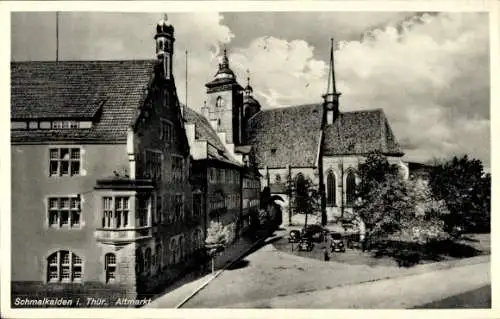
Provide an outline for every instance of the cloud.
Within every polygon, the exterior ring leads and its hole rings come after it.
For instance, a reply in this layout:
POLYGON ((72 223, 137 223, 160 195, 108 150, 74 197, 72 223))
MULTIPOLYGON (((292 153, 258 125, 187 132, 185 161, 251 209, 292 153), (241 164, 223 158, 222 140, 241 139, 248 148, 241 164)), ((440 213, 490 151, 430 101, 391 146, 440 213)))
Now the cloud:
MULTIPOLYGON (((489 128, 489 40, 487 15, 478 13, 442 13, 438 14, 420 14, 397 21, 392 21, 383 27, 369 29, 357 40, 340 41, 335 55, 337 87, 343 94, 341 98, 341 109, 345 111, 360 109, 383 108, 397 136, 404 146, 408 145, 407 158, 411 160, 428 160, 434 157, 446 157, 457 154, 466 153, 479 158, 488 166, 490 161, 489 128)), ((273 37, 260 37, 230 55, 238 74, 242 75, 247 67, 251 70, 253 87, 265 108, 319 102, 326 87, 327 63, 315 56, 315 48, 306 41, 298 39, 289 41, 273 37)))
MULTIPOLYGON (((205 98, 205 83, 213 79, 223 46, 228 45, 231 64, 241 84, 245 85, 246 69, 250 70, 253 89, 265 108, 320 102, 327 85, 328 51, 329 38, 333 36, 340 41, 335 55, 337 87, 341 93, 341 110, 383 108, 398 138, 406 149, 409 159, 422 160, 464 153, 480 158, 488 166, 490 161, 489 68, 489 48, 488 15, 483 13, 364 13, 360 12, 258 13, 176 13, 168 16, 175 29, 175 47, 174 70, 179 98, 184 102, 185 90, 185 50, 189 50, 189 105, 198 110, 205 98)), ((68 59, 154 59, 154 33, 159 14, 87 13, 61 13, 61 58, 68 59)), ((49 13, 14 13, 12 17, 12 58, 17 60, 54 58, 54 15, 49 13)))

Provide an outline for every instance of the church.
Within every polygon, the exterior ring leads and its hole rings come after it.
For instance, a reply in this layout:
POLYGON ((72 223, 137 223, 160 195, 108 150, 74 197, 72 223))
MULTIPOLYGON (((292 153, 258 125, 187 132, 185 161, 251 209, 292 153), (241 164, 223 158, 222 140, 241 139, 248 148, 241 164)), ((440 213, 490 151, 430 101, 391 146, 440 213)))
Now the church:
POLYGON ((376 151, 386 155, 390 163, 398 165, 404 176, 408 177, 408 165, 402 161, 404 153, 393 132, 383 109, 368 109, 356 111, 342 111, 340 101, 341 94, 336 87, 334 63, 334 44, 332 38, 327 92, 314 103, 303 105, 294 105, 278 108, 264 108, 254 96, 249 77, 244 88, 238 83, 225 50, 214 79, 206 84, 207 92, 206 101, 201 111, 219 134, 223 134, 223 142, 230 144, 233 153, 258 167, 261 177, 261 186, 270 188, 271 194, 278 195, 284 199, 282 209, 284 224, 292 224, 293 207, 288 204, 290 195, 285 182, 309 178, 319 187, 322 199, 320 218, 322 225, 336 220, 352 212, 356 184, 360 182, 355 171, 368 153, 376 151))

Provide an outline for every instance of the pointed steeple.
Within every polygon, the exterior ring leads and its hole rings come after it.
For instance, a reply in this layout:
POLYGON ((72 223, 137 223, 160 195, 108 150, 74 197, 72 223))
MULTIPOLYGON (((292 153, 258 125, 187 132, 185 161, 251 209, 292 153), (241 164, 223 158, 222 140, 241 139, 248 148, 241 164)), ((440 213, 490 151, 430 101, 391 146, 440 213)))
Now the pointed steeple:
POLYGON ((335 76, 334 65, 334 40, 332 37, 331 39, 330 61, 329 70, 329 75, 328 80, 327 93, 325 94, 333 94, 337 93, 336 90, 335 76))
POLYGON ((325 111, 326 116, 327 124, 332 124, 337 117, 339 113, 339 97, 342 93, 337 92, 336 87, 335 77, 334 62, 334 41, 332 37, 331 40, 330 61, 328 78, 327 91, 323 96, 324 101, 323 103, 325 111))

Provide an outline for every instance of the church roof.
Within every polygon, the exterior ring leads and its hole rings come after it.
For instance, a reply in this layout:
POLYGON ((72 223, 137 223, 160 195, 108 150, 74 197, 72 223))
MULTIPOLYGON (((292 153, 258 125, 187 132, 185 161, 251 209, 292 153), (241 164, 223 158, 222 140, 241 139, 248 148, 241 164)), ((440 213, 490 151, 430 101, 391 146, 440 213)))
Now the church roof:
POLYGON ((372 110, 366 110, 347 112, 342 112, 333 124, 325 127, 324 132, 324 144, 323 155, 361 155, 366 154, 372 151, 378 151, 387 155, 402 156, 403 152, 395 137, 382 109, 376 109, 372 110))
MULTIPOLYGON (((314 167, 317 159, 322 119, 323 108, 321 104, 309 104, 261 111, 250 119, 248 127, 249 133, 248 144, 254 145, 259 168, 267 166, 271 168, 284 167, 288 165, 299 167, 314 167)), ((324 138, 323 143, 323 155, 329 156, 342 155, 364 155, 372 151, 377 150, 389 155, 404 155, 396 139, 382 110, 376 109, 341 113, 335 123, 326 127, 323 131, 324 138)))
POLYGON ((206 118, 206 117, 199 113, 188 107, 185 107, 184 112, 184 118, 188 123, 195 124, 195 139, 207 141, 214 148, 208 147, 208 157, 212 159, 216 159, 220 161, 240 166, 241 164, 236 161, 226 148, 223 143, 219 138, 217 133, 206 118))
POLYGON ((11 142, 70 141, 101 142, 122 142, 126 140, 127 128, 136 120, 138 108, 143 104, 146 97, 146 89, 153 74, 154 60, 129 60, 125 61, 86 61, 32 62, 11 62, 11 118, 15 120, 44 119, 92 119, 96 120, 93 126, 87 129, 47 129, 11 130, 11 142))
POLYGON ((322 113, 322 105, 316 104, 290 107, 280 108, 261 111, 253 116, 249 121, 248 128, 248 143, 254 146, 256 154, 256 159, 259 167, 285 167, 288 165, 299 167, 315 166, 320 136, 322 113))

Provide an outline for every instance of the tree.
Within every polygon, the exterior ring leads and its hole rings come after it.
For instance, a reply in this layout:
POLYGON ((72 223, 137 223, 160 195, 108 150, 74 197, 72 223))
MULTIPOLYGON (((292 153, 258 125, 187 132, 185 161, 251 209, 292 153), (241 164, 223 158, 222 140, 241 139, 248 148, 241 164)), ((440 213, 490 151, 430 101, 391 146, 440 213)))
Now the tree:
POLYGON ((386 157, 379 153, 375 152, 369 154, 364 163, 360 164, 358 171, 362 181, 357 188, 357 199, 356 211, 366 227, 366 239, 372 242, 394 235, 399 235, 400 239, 414 241, 423 242, 442 237, 443 224, 441 220, 448 212, 444 201, 435 198, 426 182, 420 180, 414 181, 405 180, 399 173, 398 166, 389 163, 386 157))
POLYGON ((365 239, 371 242, 377 241, 401 230, 403 225, 409 221, 414 215, 415 200, 412 197, 405 181, 394 176, 390 176, 385 180, 377 183, 378 187, 374 187, 360 200, 356 210, 366 227, 366 235, 365 239))
POLYGON ((225 228, 220 222, 216 222, 212 221, 209 228, 207 230, 207 236, 205 242, 205 246, 210 257, 212 261, 212 272, 216 271, 215 270, 215 258, 218 252, 222 251, 229 244, 234 240, 234 236, 231 231, 230 227, 226 226, 225 228))
POLYGON ((287 183, 288 192, 291 196, 290 200, 290 204, 298 213, 305 214, 305 223, 304 227, 308 226, 307 225, 308 219, 308 215, 313 214, 320 210, 320 204, 321 196, 320 191, 317 184, 309 177, 305 178, 302 174, 298 174, 297 178, 294 180, 288 178, 287 183))
POLYGON ((490 219, 491 179, 490 174, 485 174, 483 166, 480 160, 474 159, 470 159, 466 155, 460 158, 455 156, 451 160, 438 162, 431 171, 430 176, 429 184, 436 198, 444 200, 450 212, 444 219, 447 231, 451 232, 454 228, 458 227, 468 231, 482 230, 483 231, 489 231, 490 219))

